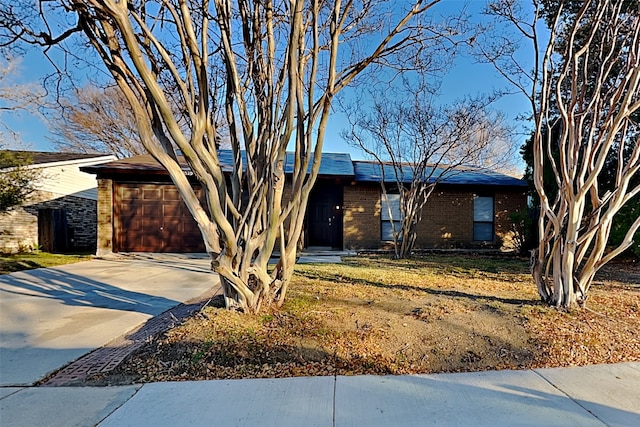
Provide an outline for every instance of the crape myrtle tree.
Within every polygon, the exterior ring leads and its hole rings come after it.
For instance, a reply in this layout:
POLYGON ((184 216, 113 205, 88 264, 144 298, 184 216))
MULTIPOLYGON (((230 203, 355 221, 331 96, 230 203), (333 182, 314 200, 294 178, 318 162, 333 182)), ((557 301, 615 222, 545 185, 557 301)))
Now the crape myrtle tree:
MULTIPOLYGON (((640 215, 640 194, 636 193, 618 212, 613 219, 608 244, 610 246, 616 246, 622 243, 624 239, 628 239, 627 234, 632 225, 640 215)), ((607 169, 610 173, 608 177, 602 181, 602 191, 607 192, 615 185, 618 167, 617 166, 619 157, 621 154, 623 159, 628 159, 628 156, 632 155, 632 147, 627 145, 622 153, 613 152, 609 159, 607 169)), ((640 228, 637 228, 634 235, 630 238, 634 241, 626 251, 627 254, 635 254, 636 257, 640 257, 640 228)), ((635 177, 630 180, 629 187, 635 187, 640 185, 640 173, 636 173, 635 177)))
POLYGON ((173 0, 159 1, 60 0, 39 2, 36 12, 46 23, 35 29, 37 19, 10 19, 21 10, 13 6, 2 6, 5 44, 18 39, 38 44, 67 43, 74 37, 91 46, 130 104, 142 145, 168 172, 199 227, 212 260, 212 268, 220 277, 227 307, 255 312, 268 303, 283 304, 293 271, 309 195, 318 174, 326 128, 334 96, 370 66, 402 65, 395 54, 419 55, 424 32, 429 30, 422 18, 438 1, 401 2, 372 0, 208 1, 173 0), (224 113, 234 160, 229 171, 223 169, 216 145, 218 108, 224 113), (203 188, 207 199, 201 204, 177 156, 181 155, 203 188), (290 197, 284 197, 286 151, 289 146, 293 152, 290 165, 290 197), (276 265, 268 269, 269 260, 277 247, 280 254, 276 265), (71 26, 60 29, 60 22, 71 22, 71 26))
MULTIPOLYGON (((634 221, 640 216, 640 194, 636 194, 631 200, 624 204, 614 217, 608 243, 610 247, 618 246, 623 240, 634 221)), ((626 145, 622 153, 618 152, 619 147, 615 147, 610 151, 598 183, 600 192, 604 194, 616 187, 616 179, 618 168, 618 159, 621 154, 627 161, 632 154, 633 149, 632 145, 626 145)), ((533 145, 534 137, 529 137, 521 148, 522 157, 526 164, 525 177, 533 193, 532 203, 534 207, 539 207, 539 199, 535 191, 533 169, 533 145)), ((558 189, 551 163, 546 161, 543 173, 543 180, 545 187, 545 193, 550 200, 554 200, 557 195, 558 189)), ((640 230, 636 230, 632 246, 627 249, 625 253, 640 256, 640 230)), ((636 174, 629 182, 629 187, 634 187, 640 184, 640 174, 636 174)), ((559 159, 558 147, 556 143, 551 153, 555 160, 559 159)), ((529 236, 533 236, 535 232, 531 224, 528 230, 529 236)), ((551 137, 557 142, 560 134, 556 131, 551 137)), ((527 245, 527 249, 533 249, 527 245)))
POLYGON ((342 133, 344 138, 362 149, 379 165, 381 173, 382 208, 390 220, 395 258, 406 258, 412 255, 417 237, 417 226, 421 222, 423 209, 436 186, 443 180, 470 168, 492 168, 512 163, 514 151, 509 127, 505 125, 501 115, 490 110, 491 97, 485 96, 462 99, 450 105, 440 105, 430 83, 418 77, 402 84, 390 99, 380 94, 372 93, 371 109, 361 109, 350 118, 350 129, 342 133), (397 207, 388 200, 390 191, 399 196, 397 207))
POLYGON ((597 271, 632 245, 634 235, 640 227, 640 217, 631 220, 623 236, 615 246, 607 248, 615 216, 640 193, 637 177, 640 169, 640 148, 637 117, 640 104, 640 3, 633 1, 617 1, 601 0, 580 2, 555 0, 534 3, 534 22, 527 24, 519 16, 519 2, 503 0, 490 4, 491 13, 516 27, 522 35, 533 43, 537 57, 533 71, 529 73, 522 67, 515 70, 504 66, 518 67, 517 62, 503 60, 513 58, 514 49, 484 50, 483 55, 501 69, 506 77, 528 94, 533 108, 534 130, 532 142, 534 185, 540 201, 540 214, 538 220, 538 246, 532 253, 532 271, 541 299, 560 308, 585 304, 590 286, 597 271), (542 44, 538 24, 543 18, 549 30, 547 42, 542 44), (555 185, 549 186, 547 181, 549 168, 555 185), (549 187, 557 190, 551 198, 548 192, 549 187))

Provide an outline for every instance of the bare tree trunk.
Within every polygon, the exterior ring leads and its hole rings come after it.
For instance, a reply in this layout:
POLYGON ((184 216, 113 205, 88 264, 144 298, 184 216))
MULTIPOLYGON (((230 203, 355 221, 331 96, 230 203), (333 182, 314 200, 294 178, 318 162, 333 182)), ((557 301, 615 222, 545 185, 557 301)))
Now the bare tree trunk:
POLYGON ((423 208, 437 185, 459 173, 463 166, 473 165, 490 168, 505 161, 511 155, 511 150, 496 150, 497 141, 509 140, 510 129, 502 125, 500 115, 492 114, 488 106, 491 102, 490 98, 467 99, 450 106, 436 106, 429 100, 427 84, 421 81, 417 88, 405 88, 402 94, 406 99, 388 100, 382 95, 373 99, 384 99, 374 103, 371 114, 350 114, 352 130, 346 136, 377 162, 380 169, 382 196, 382 207, 392 220, 394 254, 396 258, 408 258, 413 254, 417 237, 417 225, 421 222, 423 208), (398 190, 400 201, 400 212, 393 213, 388 204, 388 186, 398 190))
POLYGON ((31 20, 20 19, 11 7, 0 6, 5 26, 0 28, 2 40, 20 40, 39 45, 58 45, 75 37, 97 54, 130 105, 140 140, 148 152, 166 169, 198 225, 212 260, 212 267, 220 276, 228 307, 254 312, 267 305, 283 303, 292 276, 309 196, 318 175, 326 129, 334 97, 372 64, 404 68, 401 51, 419 55, 422 43, 433 30, 417 19, 440 1, 417 0, 406 3, 299 0, 281 1, 218 0, 198 2, 179 0, 134 1, 62 0, 41 3, 31 20), (221 114, 232 152, 232 163, 222 162, 218 142, 221 114), (293 146, 286 174, 291 183, 291 198, 284 200, 286 147, 293 146), (193 175, 205 191, 206 201, 200 204, 187 175, 193 175), (271 272, 267 265, 280 239, 280 260, 271 272), (50 33, 63 22, 75 23, 58 34, 50 33))
POLYGON ((542 300, 559 307, 585 305, 589 288, 598 269, 631 245, 633 234, 640 228, 640 218, 633 223, 622 243, 605 255, 613 218, 624 205, 640 191, 640 186, 629 186, 640 169, 640 147, 637 122, 631 117, 640 109, 640 17, 637 6, 603 0, 586 2, 577 10, 570 10, 566 16, 565 2, 561 2, 556 14, 551 36, 542 64, 541 77, 531 96, 535 111, 536 129, 534 137, 534 182, 541 201, 539 224, 539 245, 532 255, 532 273, 542 300), (547 184, 543 176, 544 165, 551 164, 559 190, 557 199, 552 204, 547 197, 547 184), (613 158, 617 159, 614 188, 600 196, 600 191, 606 165, 613 158), (560 130, 558 139, 552 138, 554 128, 560 130))

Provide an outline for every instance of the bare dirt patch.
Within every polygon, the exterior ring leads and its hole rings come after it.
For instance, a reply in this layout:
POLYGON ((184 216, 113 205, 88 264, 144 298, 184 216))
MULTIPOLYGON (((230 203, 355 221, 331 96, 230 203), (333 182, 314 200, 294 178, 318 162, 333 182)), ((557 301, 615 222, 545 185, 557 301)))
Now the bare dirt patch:
POLYGON ((299 265, 284 309, 249 315, 208 307, 182 324, 155 338, 111 373, 90 379, 89 384, 98 385, 159 381, 330 375, 431 373, 580 365, 640 360, 640 289, 635 271, 624 263, 598 278, 590 293, 588 310, 559 311, 541 304, 529 274, 527 261, 513 258, 431 255, 410 260, 394 260, 382 257, 353 257, 338 265, 299 265))

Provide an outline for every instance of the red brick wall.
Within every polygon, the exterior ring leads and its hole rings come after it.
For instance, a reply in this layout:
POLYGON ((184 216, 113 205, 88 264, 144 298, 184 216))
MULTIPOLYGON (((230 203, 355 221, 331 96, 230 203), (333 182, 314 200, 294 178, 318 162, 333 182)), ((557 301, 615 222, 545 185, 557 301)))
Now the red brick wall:
POLYGON ((495 193, 494 209, 495 217, 495 230, 497 242, 501 249, 508 250, 515 249, 512 240, 511 222, 508 215, 517 212, 526 212, 527 208, 527 195, 525 190, 521 190, 505 191, 499 191, 495 193))
POLYGON ((368 186, 360 185, 344 186, 343 209, 343 229, 344 231, 343 244, 346 249, 371 248, 377 248, 381 246, 380 238, 381 234, 380 213, 380 189, 379 185, 372 185, 368 186))
MULTIPOLYGON (((473 190, 435 189, 423 210, 422 221, 418 226, 416 248, 465 248, 478 246, 481 242, 473 242, 473 190)), ((369 249, 390 248, 389 242, 381 242, 380 203, 380 188, 378 184, 359 184, 344 186, 343 211, 343 245, 345 249, 369 249)), ((499 190, 494 193, 494 203, 496 241, 494 247, 505 249, 512 249, 509 213, 526 209, 526 192, 521 190, 499 190)), ((98 255, 113 251, 113 182, 108 179, 98 179, 98 255)), ((290 183, 286 183, 283 203, 290 198, 290 183)))
POLYGON ((473 241, 473 192, 456 190, 446 190, 442 191, 435 189, 423 209, 422 220, 417 227, 417 233, 416 248, 448 248, 465 247, 473 241))
MULTIPOLYGON (((482 242, 473 242, 473 205, 474 191, 445 188, 447 189, 437 189, 433 192, 423 210, 422 221, 418 223, 416 249, 437 248, 465 248, 481 246, 482 242)), ((380 189, 378 185, 357 185, 344 187, 344 248, 349 249, 370 249, 389 248, 389 243, 380 241, 381 230, 380 217, 380 189)), ((522 190, 499 190, 494 193, 495 230, 496 240, 491 247, 506 249, 512 249, 509 213, 526 209, 526 193, 522 190)))

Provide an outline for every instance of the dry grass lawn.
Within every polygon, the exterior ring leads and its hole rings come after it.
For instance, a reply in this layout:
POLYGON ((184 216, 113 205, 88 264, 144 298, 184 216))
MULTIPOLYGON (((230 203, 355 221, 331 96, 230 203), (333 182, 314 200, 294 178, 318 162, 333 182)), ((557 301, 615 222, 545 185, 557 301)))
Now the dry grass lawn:
POLYGON ((397 260, 375 256, 346 258, 343 264, 299 265, 284 308, 252 316, 210 307, 149 343, 108 376, 92 379, 102 384, 198 379, 370 374, 402 374, 566 366, 640 360, 640 270, 637 263, 629 262, 610 267, 599 277, 590 294, 587 310, 560 311, 540 303, 525 259, 443 255, 430 255, 410 260, 397 260))

